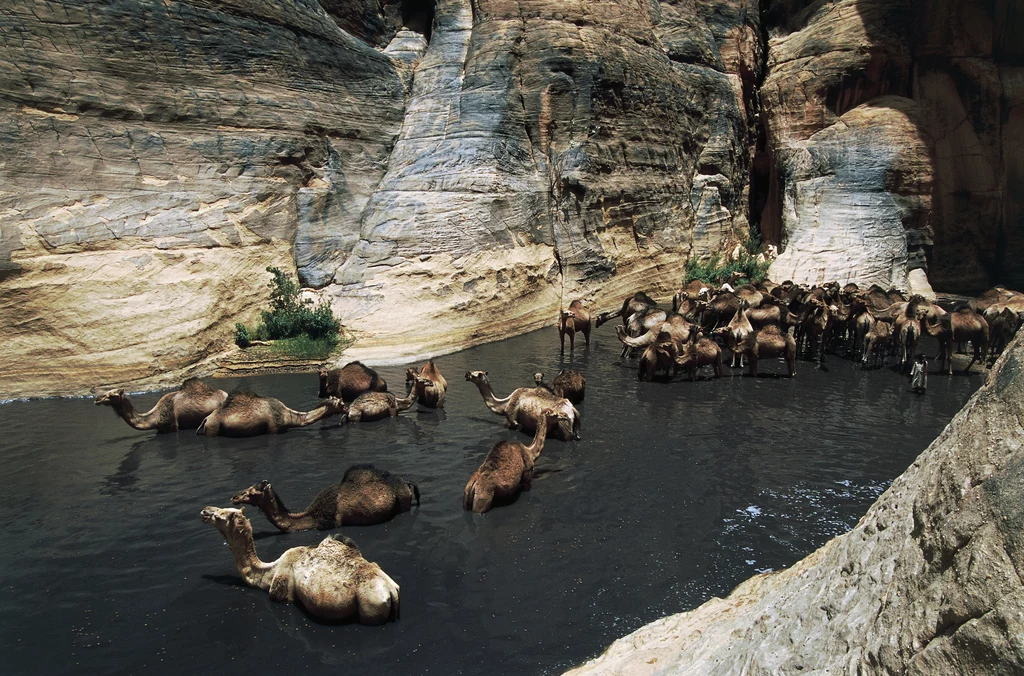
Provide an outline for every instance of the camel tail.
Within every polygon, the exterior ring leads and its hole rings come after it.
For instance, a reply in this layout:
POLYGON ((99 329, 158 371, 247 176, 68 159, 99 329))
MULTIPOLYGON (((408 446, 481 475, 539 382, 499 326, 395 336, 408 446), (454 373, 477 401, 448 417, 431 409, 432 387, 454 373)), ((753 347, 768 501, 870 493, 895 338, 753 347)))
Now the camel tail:
POLYGON ((418 507, 420 504, 420 493, 417 485, 413 483, 407 483, 407 487, 408 486, 412 492, 415 500, 415 503, 418 507))
POLYGON ((475 497, 476 481, 474 476, 467 485, 464 494, 463 506, 465 511, 472 510, 475 497))
POLYGON ((390 608, 388 620, 394 620, 396 621, 400 619, 400 597, 398 591, 392 590, 390 593, 390 608))
POLYGON ((196 431, 196 435, 205 435, 205 429, 207 421, 205 417, 198 427, 196 431))

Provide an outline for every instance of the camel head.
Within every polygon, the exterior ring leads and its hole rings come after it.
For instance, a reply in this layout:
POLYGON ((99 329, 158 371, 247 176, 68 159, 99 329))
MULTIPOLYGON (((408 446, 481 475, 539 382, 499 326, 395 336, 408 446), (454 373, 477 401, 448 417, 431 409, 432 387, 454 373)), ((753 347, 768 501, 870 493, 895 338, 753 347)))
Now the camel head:
POLYGON ((240 536, 251 535, 252 529, 251 524, 241 509, 231 508, 222 508, 207 506, 201 512, 201 517, 204 522, 215 526, 225 538, 240 536))
POLYGON ((416 372, 413 376, 414 382, 418 385, 426 387, 433 386, 433 381, 428 378, 422 376, 417 373, 416 372))
POLYGON ((336 415, 343 415, 348 413, 349 407, 340 399, 336 397, 328 397, 323 405, 327 407, 327 416, 336 415))
POLYGON ((265 480, 231 496, 231 501, 233 505, 244 504, 259 505, 271 495, 271 485, 269 481, 265 480))
POLYGON ((465 375, 465 380, 472 382, 475 384, 485 383, 488 382, 487 371, 467 371, 465 375))
POLYGON ((123 389, 113 389, 115 390, 110 390, 96 398, 94 402, 95 405, 105 405, 112 406, 123 401, 125 394, 123 389))
POLYGON ((550 423, 556 421, 560 423, 568 423, 571 419, 569 415, 565 411, 551 408, 547 408, 541 411, 541 415, 550 423))
POLYGON ((322 368, 318 370, 319 384, 319 389, 318 398, 325 398, 329 396, 328 389, 328 368, 322 368))
POLYGON ((536 385, 539 386, 543 385, 544 375, 541 371, 534 374, 534 380, 536 385))

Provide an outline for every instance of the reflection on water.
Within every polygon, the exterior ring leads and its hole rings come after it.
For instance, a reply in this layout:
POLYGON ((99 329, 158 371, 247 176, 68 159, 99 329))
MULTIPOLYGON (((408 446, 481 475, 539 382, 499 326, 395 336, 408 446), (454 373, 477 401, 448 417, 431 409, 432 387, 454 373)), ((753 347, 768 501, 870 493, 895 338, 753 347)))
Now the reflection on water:
MULTIPOLYGON (((576 350, 572 364, 588 376, 581 442, 548 441, 533 486, 516 503, 481 516, 460 509, 464 484, 496 440, 528 438, 503 429, 503 418, 487 411, 476 388, 462 379, 465 370, 487 369, 498 397, 571 363, 558 357, 557 333, 551 329, 437 359, 450 384, 446 411, 407 411, 397 419, 343 427, 331 422, 277 436, 238 440, 137 432, 87 400, 52 400, 0 405, 4 443, 0 469, 7 482, 0 601, 0 663, 5 673, 235 673, 336 665, 357 673, 553 673, 594 655, 613 639, 662 615, 691 608, 758 572, 787 566, 856 522, 867 507, 936 435, 985 377, 932 377, 923 398, 907 391, 907 380, 888 369, 869 372, 835 357, 824 373, 801 361, 797 379, 745 378, 728 371, 723 379, 638 384, 632 364, 616 365, 618 345, 610 328, 595 333, 590 351, 576 350), (340 480, 348 466, 369 461, 420 485, 422 505, 382 526, 339 529, 357 540, 366 558, 378 562, 402 587, 402 621, 381 627, 325 626, 241 583, 223 540, 197 516, 204 505, 227 506, 231 494, 264 478, 273 481, 293 508, 302 508, 322 487, 340 480)), ((244 385, 301 410, 318 405, 316 375, 246 378, 244 385)), ((326 533, 281 534, 251 507, 259 555, 269 561, 291 546, 317 544, 326 533)), ((390 384, 402 389, 405 366, 379 369, 390 384)), ((137 406, 152 406, 159 394, 138 396, 137 406)), ((783 373, 783 364, 767 364, 764 371, 783 373)))

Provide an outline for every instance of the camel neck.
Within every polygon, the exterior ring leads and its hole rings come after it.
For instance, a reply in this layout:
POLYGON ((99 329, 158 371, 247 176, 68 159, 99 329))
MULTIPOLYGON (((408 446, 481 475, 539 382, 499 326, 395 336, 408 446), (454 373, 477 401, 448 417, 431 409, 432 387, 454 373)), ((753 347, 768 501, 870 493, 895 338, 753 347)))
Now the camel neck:
POLYGON ((123 397, 114 403, 114 409, 119 416, 133 428, 143 430, 152 428, 152 423, 147 417, 138 413, 128 397, 123 397))
POLYGON ((287 427, 301 427, 310 425, 328 416, 329 406, 324 404, 308 412, 301 412, 287 409, 287 415, 285 419, 287 427))
POLYGON ((527 453, 529 455, 531 462, 535 462, 539 456, 543 448, 547 433, 548 423, 547 418, 542 415, 537 425, 537 429, 533 440, 530 446, 526 447, 527 453))
POLYGON ((412 388, 405 398, 396 398, 397 410, 402 411, 412 407, 417 400, 420 387, 418 383, 414 381, 412 388))
POLYGON ((313 518, 309 516, 307 512, 292 514, 287 508, 275 490, 271 487, 269 501, 264 505, 260 506, 271 523, 281 531, 288 532, 299 530, 306 530, 316 527, 313 518))
POLYGON ((269 589, 269 576, 266 574, 272 570, 272 565, 262 562, 257 556, 251 530, 243 533, 233 533, 225 538, 232 552, 237 569, 248 585, 263 589, 269 589))
POLYGON ((504 414, 506 408, 511 396, 501 399, 495 398, 490 382, 486 380, 482 380, 476 383, 480 392, 484 399, 485 403, 491 411, 497 414, 504 414))

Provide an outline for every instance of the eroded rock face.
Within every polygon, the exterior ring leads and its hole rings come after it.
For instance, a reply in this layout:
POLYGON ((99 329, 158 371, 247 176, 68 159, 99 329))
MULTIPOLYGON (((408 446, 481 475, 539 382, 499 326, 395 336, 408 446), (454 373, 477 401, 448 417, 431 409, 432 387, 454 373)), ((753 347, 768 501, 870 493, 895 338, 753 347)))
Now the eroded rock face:
POLYGON ((1024 64, 1018 37, 1024 29, 1024 15, 1012 0, 916 3, 881 0, 843 0, 833 3, 773 2, 767 21, 772 28, 768 73, 763 89, 771 190, 760 221, 768 241, 782 241, 784 254, 771 274, 801 281, 819 281, 820 276, 865 284, 886 279, 906 289, 909 271, 923 269, 937 289, 965 291, 979 290, 997 283, 1021 286, 1021 271, 1015 263, 1024 251, 1021 200, 1024 179, 1017 165, 1021 140, 1021 70, 1024 64), (896 242, 900 222, 905 230, 906 257, 887 243, 875 251, 876 241, 896 242), (850 148, 837 156, 829 143, 819 149, 822 134, 850 148), (863 110, 853 126, 847 117, 866 105, 877 110, 869 118, 863 110), (813 183, 838 188, 847 195, 838 199, 832 190, 807 189, 813 183), (853 157, 878 157, 867 168, 853 157), (877 113, 881 107, 893 108, 892 116, 877 113), (893 125, 893 115, 904 116, 903 124, 893 125), (883 270, 888 255, 892 271, 883 270), (852 248, 837 250, 838 241, 852 248))
POLYGON ((267 264, 295 271, 306 285, 320 289, 362 342, 356 354, 394 360, 462 347, 552 323, 559 305, 578 295, 607 306, 640 288, 666 296, 677 286, 687 256, 714 251, 745 233, 751 109, 761 56, 756 6, 751 0, 647 3, 468 0, 357 2, 194 0, 178 1, 41 0, 0 9, 0 153, 0 269, 0 337, 9 346, 0 357, 3 395, 54 394, 39 365, 68 374, 59 391, 83 391, 99 383, 142 383, 159 372, 179 378, 181 369, 229 345, 235 321, 251 320, 266 294, 267 264), (102 292, 85 284, 60 297, 70 269, 102 282, 102 292), (184 280, 203 293, 179 298, 184 280), (139 297, 158 305, 141 309, 139 297))
POLYGON ((1024 514, 1024 337, 1018 337, 994 368, 988 380, 939 437, 879 499, 851 532, 836 538, 789 569, 757 576, 740 585, 725 599, 713 599, 693 611, 661 619, 614 643, 601 657, 569 673, 577 674, 721 674, 892 673, 919 674, 962 673, 1017 673, 1024 669, 1024 540, 1021 536, 1024 514))

